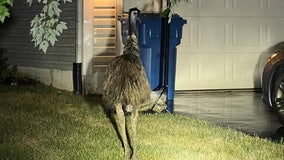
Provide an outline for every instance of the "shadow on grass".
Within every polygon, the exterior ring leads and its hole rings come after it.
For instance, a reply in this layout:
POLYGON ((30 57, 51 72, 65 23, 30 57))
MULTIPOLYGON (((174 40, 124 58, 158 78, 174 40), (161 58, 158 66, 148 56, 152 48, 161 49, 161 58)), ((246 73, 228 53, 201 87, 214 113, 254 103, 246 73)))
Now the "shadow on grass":
POLYGON ((279 128, 278 128, 274 134, 270 137, 271 141, 275 142, 276 143, 284 143, 284 126, 283 126, 279 128))
POLYGON ((104 113, 107 117, 114 128, 115 131, 117 136, 118 137, 120 141, 122 146, 123 146, 122 143, 122 138, 120 134, 119 133, 118 127, 115 119, 115 111, 114 111, 109 108, 104 106, 102 95, 90 94, 85 96, 84 97, 84 98, 89 105, 91 107, 89 108, 93 110, 97 107, 101 107, 101 108, 104 112, 104 113))

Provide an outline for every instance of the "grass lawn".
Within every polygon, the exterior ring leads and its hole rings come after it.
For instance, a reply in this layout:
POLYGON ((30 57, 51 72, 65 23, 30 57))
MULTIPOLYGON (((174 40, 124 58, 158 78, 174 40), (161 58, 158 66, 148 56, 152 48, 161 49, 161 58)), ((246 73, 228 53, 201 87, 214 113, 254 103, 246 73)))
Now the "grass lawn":
MULTIPOLYGON (((111 123, 102 108, 100 97, 96 96, 81 97, 75 96, 70 92, 58 90, 41 85, 35 86, 6 86, 0 85, 0 160, 28 160, 32 159, 43 160, 59 160, 63 159, 70 160, 118 160, 123 159, 123 152, 121 144, 111 123)), ((179 115, 171 114, 159 114, 155 115, 140 115, 138 123, 138 155, 141 160, 208 160, 212 159, 225 160, 263 160, 284 159, 284 144, 272 142, 266 139, 249 136, 231 129, 227 129, 207 123, 207 122, 179 115)))

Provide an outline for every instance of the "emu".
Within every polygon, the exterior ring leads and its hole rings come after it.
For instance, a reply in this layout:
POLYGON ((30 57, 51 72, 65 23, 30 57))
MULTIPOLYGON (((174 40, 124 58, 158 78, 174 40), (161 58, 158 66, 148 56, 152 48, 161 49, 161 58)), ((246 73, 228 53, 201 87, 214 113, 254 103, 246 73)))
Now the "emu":
POLYGON ((138 159, 137 154, 137 132, 136 130, 137 126, 138 110, 144 106, 149 100, 151 92, 150 86, 144 69, 141 61, 139 57, 139 52, 140 52, 136 36, 133 34, 127 37, 125 45, 123 50, 123 54, 113 59, 109 64, 106 71, 105 76, 105 80, 103 84, 103 96, 104 104, 110 109, 115 110, 117 116, 115 121, 117 126, 118 133, 121 139, 124 150, 124 155, 125 159, 129 159, 134 160, 138 159), (125 113, 127 110, 131 112, 131 130, 130 132, 127 126, 127 118, 125 117, 125 113), (131 109, 127 109, 130 105, 131 109))

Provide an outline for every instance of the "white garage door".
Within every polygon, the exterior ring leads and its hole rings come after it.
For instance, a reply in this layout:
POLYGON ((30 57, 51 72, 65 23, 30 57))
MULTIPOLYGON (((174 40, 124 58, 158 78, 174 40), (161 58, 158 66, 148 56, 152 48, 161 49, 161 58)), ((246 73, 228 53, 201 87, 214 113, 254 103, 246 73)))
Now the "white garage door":
POLYGON ((176 90, 195 90, 220 89, 260 88, 260 77, 262 69, 259 65, 260 59, 267 53, 269 48, 284 40, 284 0, 191 0, 191 5, 180 5, 175 11, 188 21, 183 30, 182 44, 177 49, 176 90))

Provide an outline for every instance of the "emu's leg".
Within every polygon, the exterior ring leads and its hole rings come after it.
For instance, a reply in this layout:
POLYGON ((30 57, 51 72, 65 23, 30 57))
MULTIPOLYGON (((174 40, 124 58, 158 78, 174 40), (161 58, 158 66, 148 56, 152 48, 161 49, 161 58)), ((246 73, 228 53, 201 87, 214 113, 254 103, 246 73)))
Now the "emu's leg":
POLYGON ((129 158, 129 146, 127 138, 126 130, 126 126, 124 112, 122 108, 122 104, 118 103, 120 104, 116 104, 115 109, 116 107, 116 111, 117 117, 116 122, 118 126, 118 131, 121 137, 122 142, 124 149, 124 155, 126 160, 130 159, 129 158))
POLYGON ((132 132, 131 141, 131 145, 132 151, 131 160, 138 160, 137 153, 137 130, 136 132, 137 128, 137 123, 138 113, 138 109, 135 107, 137 106, 135 106, 132 112, 131 117, 131 124, 132 132))

